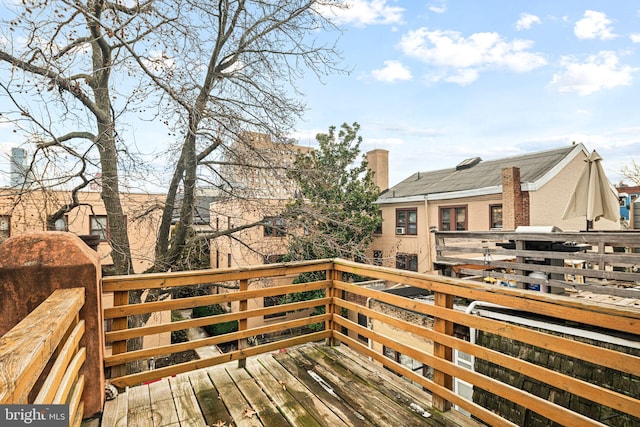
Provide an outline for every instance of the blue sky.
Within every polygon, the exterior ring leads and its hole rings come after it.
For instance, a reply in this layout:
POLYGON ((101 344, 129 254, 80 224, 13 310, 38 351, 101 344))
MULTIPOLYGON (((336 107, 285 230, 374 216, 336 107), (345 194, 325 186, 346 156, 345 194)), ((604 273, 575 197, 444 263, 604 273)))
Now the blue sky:
MULTIPOLYGON (((299 86, 309 111, 297 125, 293 136, 303 145, 314 145, 316 133, 328 131, 328 126, 359 122, 364 140, 363 151, 381 147, 390 151, 390 185, 395 184, 416 172, 452 167, 467 158, 478 156, 485 160, 564 146, 576 141, 601 154, 606 172, 614 184, 621 180, 620 169, 634 160, 640 163, 640 18, 640 0, 589 1, 585 0, 510 1, 484 0, 348 0, 350 9, 333 11, 335 21, 345 29, 338 43, 348 74, 328 76, 321 82, 309 75, 299 86)), ((129 140, 141 146, 146 141, 158 142, 167 138, 165 129, 157 126, 130 134, 129 140)), ((0 150, 23 143, 7 124, 0 121, 0 150)), ((331 41, 336 34, 317 34, 331 41)), ((7 163, 0 158, 0 170, 8 169, 7 163)))
POLYGON ((619 181, 622 166, 640 158, 640 7, 640 1, 516 1, 438 0, 431 1, 351 0, 352 8, 335 16, 347 29, 339 42, 350 75, 328 77, 323 84, 309 78, 302 87, 309 110, 295 132, 301 144, 312 144, 313 136, 343 122, 359 122, 364 140, 363 152, 376 147, 390 150, 390 180, 391 186, 415 172, 453 167, 465 158, 478 156, 486 160, 564 146, 576 141, 601 154, 606 172, 614 184, 619 181))

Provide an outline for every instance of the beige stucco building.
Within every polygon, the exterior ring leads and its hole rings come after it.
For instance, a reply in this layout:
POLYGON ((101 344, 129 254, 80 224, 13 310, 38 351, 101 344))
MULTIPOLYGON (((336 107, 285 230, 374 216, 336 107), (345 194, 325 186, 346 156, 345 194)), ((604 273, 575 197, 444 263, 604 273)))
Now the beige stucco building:
MULTIPOLYGON (((564 219, 563 214, 566 206, 586 163, 589 153, 582 143, 561 148, 483 162, 480 158, 467 159, 454 168, 442 170, 416 173, 384 192, 377 201, 382 212, 383 222, 371 247, 370 257, 375 264, 423 272, 431 271, 435 254, 435 241, 431 231, 485 231, 494 229, 513 230, 520 226, 555 226, 565 231, 584 230, 586 222, 584 217, 564 219)), ((615 230, 620 228, 620 223, 600 218, 592 227, 596 230, 615 230)), ((369 162, 384 170, 384 162, 369 162)), ((618 199, 612 186, 611 198, 618 199)))
MULTIPOLYGON (((210 206, 210 218, 213 231, 235 230, 232 235, 221 236, 211 241, 211 268, 237 267, 280 262, 288 249, 288 234, 295 231, 287 229, 287 225, 279 215, 283 210, 288 200, 296 196, 298 190, 293 181, 287 178, 286 173, 298 154, 310 152, 312 148, 286 143, 274 142, 268 135, 251 132, 243 132, 230 148, 225 167, 220 171, 227 186, 210 206), (233 194, 229 198, 224 194, 233 194)), ((249 283, 249 288, 260 288, 290 284, 295 277, 282 277, 274 280, 256 280, 249 283)), ((279 297, 257 298, 248 302, 249 309, 278 304, 279 297)), ((281 316, 274 316, 264 319, 250 318, 247 325, 251 328, 264 323, 283 320, 281 316)), ((305 312, 287 314, 287 318, 298 317, 309 314, 305 312)))

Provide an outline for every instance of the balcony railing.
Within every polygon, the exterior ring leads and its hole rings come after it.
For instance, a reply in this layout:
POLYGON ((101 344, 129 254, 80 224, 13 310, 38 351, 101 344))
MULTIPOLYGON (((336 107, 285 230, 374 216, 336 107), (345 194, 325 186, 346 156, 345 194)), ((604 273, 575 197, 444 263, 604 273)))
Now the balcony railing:
POLYGON ((81 398, 86 378, 79 372, 87 356, 86 349, 79 344, 85 330, 85 322, 78 317, 85 298, 83 288, 58 289, 17 325, 0 338, 0 404, 14 404, 69 405, 69 426, 80 426, 83 416, 84 404, 81 398))
POLYGON ((640 232, 635 231, 615 232, 533 232, 531 227, 524 232, 504 232, 500 231, 484 232, 436 232, 436 265, 443 270, 453 270, 458 277, 468 277, 500 282, 504 285, 524 288, 531 285, 545 289, 552 289, 556 293, 582 291, 640 299, 640 232))
POLYGON ((491 425, 515 425, 523 423, 515 414, 533 413, 562 425, 629 425, 640 422, 640 308, 619 307, 555 295, 361 264, 336 259, 245 268, 103 278, 103 291, 114 293, 114 307, 104 309, 104 319, 113 319, 113 330, 105 334, 105 341, 112 343, 112 355, 105 357, 105 364, 114 374, 110 381, 117 386, 128 386, 233 360, 243 361, 247 357, 317 340, 343 343, 432 393, 435 409, 448 410, 452 405, 491 425), (239 321, 238 331, 218 336, 152 348, 137 348, 127 351, 128 344, 145 336, 224 322, 239 321), (231 313, 161 324, 128 328, 129 321, 137 316, 214 304, 230 304, 235 308, 231 313), (230 341, 238 341, 237 350, 215 356, 151 370, 127 373, 127 365, 137 370, 152 358, 230 341), (174 288, 210 284, 220 293, 194 297, 129 304, 129 292, 166 292, 174 288), (401 284, 413 287, 423 298, 415 299, 359 284, 361 280, 382 280, 397 290, 401 284), (262 299, 269 296, 296 295, 306 291, 320 291, 314 300, 292 302, 270 307, 261 307, 262 299), (323 306, 316 316, 261 322, 266 315, 308 309, 323 306), (261 344, 258 337, 297 329, 300 334, 261 344), (453 383, 473 386, 473 396, 463 397, 453 383), (304 273, 316 278, 312 281, 294 285, 293 279, 304 273), (421 374, 405 363, 408 358, 423 367, 421 374), (604 336, 615 337, 610 345, 599 344, 604 336), (463 367, 453 355, 472 362, 463 367), (480 314, 479 306, 485 311, 496 310, 491 316, 480 314), (570 331, 587 331, 575 339, 570 331))

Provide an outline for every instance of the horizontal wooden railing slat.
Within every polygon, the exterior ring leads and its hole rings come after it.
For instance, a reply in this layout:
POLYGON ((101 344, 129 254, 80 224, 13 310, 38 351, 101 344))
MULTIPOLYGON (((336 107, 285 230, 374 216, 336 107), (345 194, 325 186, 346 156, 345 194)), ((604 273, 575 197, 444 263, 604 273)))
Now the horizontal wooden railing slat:
POLYGON ((228 342, 268 333, 276 332, 292 328, 300 327, 319 322, 323 322, 330 316, 327 314, 315 316, 278 323, 215 336, 193 340, 187 342, 155 347, 147 349, 136 350, 105 357, 105 367, 113 366, 132 361, 144 359, 160 355, 190 350, 206 346, 228 342))
POLYGON ((60 352, 46 379, 33 403, 38 404, 44 404, 53 402, 54 397, 70 362, 73 358, 78 348, 79 343, 85 331, 85 320, 80 320, 76 325, 60 352))
POLYGON ((156 370, 127 375, 111 379, 111 383, 118 387, 124 387, 136 385, 161 378, 215 365, 277 350, 291 346, 322 340, 330 337, 331 331, 321 331, 313 333, 279 341, 247 348, 241 351, 235 351, 208 358, 191 361, 156 369, 156 370))
POLYGON ((271 264, 260 266, 251 266, 242 268, 226 269, 217 269, 137 275, 119 276, 111 276, 103 278, 103 292, 152 289, 178 287, 182 286, 232 281, 246 279, 258 279, 262 278, 295 275, 303 273, 324 270, 332 268, 333 260, 320 260, 316 261, 309 261, 279 264, 271 264))
MULTIPOLYGON (((505 354, 459 339, 438 332, 376 311, 345 300, 340 300, 333 302, 338 306, 366 315, 370 319, 375 319, 389 325, 435 342, 439 342, 473 356, 481 358, 519 373, 536 379, 544 378, 545 382, 557 388, 589 399, 635 416, 640 417, 640 407, 636 399, 599 386, 584 382, 580 380, 505 354)), ((571 346, 576 342, 564 338, 565 346, 571 346)), ((609 354, 615 353, 610 351, 609 354)))
MULTIPOLYGON (((120 331, 113 331, 105 333, 105 341, 109 342, 134 338, 149 335, 203 326, 237 320, 247 317, 260 317, 285 311, 294 311, 306 309, 324 305, 330 300, 327 298, 321 298, 313 300, 305 301, 249 310, 245 312, 234 312, 230 313, 196 318, 157 325, 146 326, 135 328, 131 328, 120 331)), ((267 295, 278 295, 280 294, 271 292, 267 295)))
POLYGON ((225 304, 231 302, 238 301, 243 298, 252 299, 272 295, 277 295, 285 293, 291 293, 317 290, 326 288, 330 285, 328 281, 320 281, 294 285, 281 286, 262 289, 254 289, 246 291, 241 294, 237 292, 233 292, 195 297, 182 298, 164 301, 158 301, 134 304, 116 306, 104 309, 104 315, 105 319, 116 318, 162 311, 184 309, 192 308, 205 305, 218 304, 225 304))
MULTIPOLYGON (((458 324, 481 330, 534 345, 539 345, 543 342, 546 349, 562 354, 598 364, 603 360, 607 360, 608 366, 626 373, 637 374, 640 370, 640 357, 614 351, 580 342, 571 341, 571 345, 567 346, 567 340, 557 336, 546 334, 527 328, 495 320, 483 318, 473 315, 453 310, 445 310, 427 303, 373 290, 361 288, 355 288, 343 283, 337 282, 336 288, 369 298, 374 298, 392 305, 424 314, 428 316, 444 318, 458 324)), ((615 324, 615 318, 608 319, 615 324)))
POLYGON ((12 403, 21 404, 28 403, 28 396, 35 383, 67 332, 84 303, 84 288, 72 288, 57 290, 17 325, 0 338, 0 403, 12 403), (56 319, 51 328, 42 325, 50 325, 52 319, 56 319))

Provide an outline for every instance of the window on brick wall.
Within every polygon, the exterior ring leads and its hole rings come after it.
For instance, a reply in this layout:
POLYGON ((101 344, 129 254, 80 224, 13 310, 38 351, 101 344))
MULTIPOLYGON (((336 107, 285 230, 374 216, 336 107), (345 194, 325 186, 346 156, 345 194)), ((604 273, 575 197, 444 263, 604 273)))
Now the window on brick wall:
POLYGON ((417 235, 417 208, 410 208, 408 209, 396 209, 396 234, 417 235))
POLYGON ((403 254, 401 253, 396 255, 396 268, 399 269, 413 271, 418 272, 418 258, 416 254, 403 254))
POLYGON ((285 232, 286 231, 284 218, 280 217, 268 217, 264 219, 265 225, 263 226, 264 230, 264 237, 283 237, 286 235, 285 232))
MULTIPOLYGON (((376 234, 382 234, 382 221, 381 221, 376 228, 374 232, 376 234)), ((382 211, 380 210, 378 210, 380 218, 382 218, 382 211)))
POLYGON ((90 218, 90 235, 99 236, 101 241, 107 241, 109 234, 108 220, 106 215, 92 215, 90 218))
POLYGON ((497 204, 495 205, 490 205, 489 210, 490 208, 490 229, 503 229, 502 210, 502 204, 497 204))
POLYGON ((442 231, 462 231, 467 230, 467 206, 450 206, 448 207, 441 207, 439 213, 439 221, 440 225, 439 229, 442 231))

